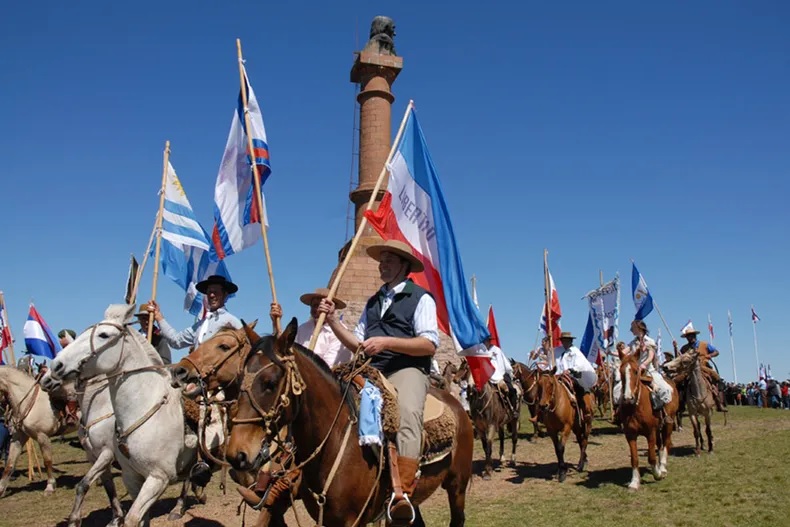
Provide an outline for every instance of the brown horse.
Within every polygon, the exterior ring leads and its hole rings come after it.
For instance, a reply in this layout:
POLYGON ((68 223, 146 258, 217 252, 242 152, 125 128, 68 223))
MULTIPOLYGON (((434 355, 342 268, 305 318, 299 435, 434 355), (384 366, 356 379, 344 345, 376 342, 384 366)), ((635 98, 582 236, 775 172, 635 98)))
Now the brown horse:
POLYGON ((515 376, 523 389, 523 399, 530 413, 530 422, 532 423, 534 431, 533 435, 529 441, 535 441, 540 434, 540 422, 538 416, 538 403, 539 391, 537 382, 538 376, 536 369, 531 369, 522 363, 516 362, 513 368, 515 376))
MULTIPOLYGON (((555 375, 556 367, 550 370, 537 372, 538 378, 538 399, 539 411, 547 431, 553 442, 558 462, 558 481, 563 482, 567 475, 567 465, 564 460, 565 446, 572 430, 575 435, 580 448, 580 457, 577 467, 577 472, 582 472, 586 466, 587 458, 586 450, 592 427, 592 417, 590 413, 585 417, 580 416, 578 406, 572 403, 570 392, 555 375)), ((588 409, 592 409, 592 394, 586 393, 583 402, 588 409)))
POLYGON ((705 423, 705 430, 708 441, 708 452, 713 452, 713 435, 711 427, 711 417, 715 408, 714 396, 708 384, 702 373, 698 352, 695 350, 681 355, 669 362, 664 364, 664 369, 668 372, 675 372, 685 378, 683 396, 685 400, 687 412, 692 425, 695 442, 695 453, 698 457, 704 447, 704 438, 701 431, 699 417, 703 416, 705 423))
MULTIPOLYGON (((341 385, 323 361, 306 348, 294 343, 298 323, 294 317, 279 337, 264 336, 248 356, 244 369, 244 377, 227 453, 228 460, 239 470, 257 469, 267 456, 269 445, 277 440, 277 431, 284 426, 290 428, 294 449, 294 462, 302 474, 298 492, 309 514, 320 525, 346 526, 363 525, 374 521, 384 512, 392 494, 389 472, 381 457, 374 454, 373 449, 361 447, 356 439, 358 434, 356 411, 347 399, 348 385, 341 385)), ((423 465, 417 487, 411 500, 415 507, 415 525, 423 525, 418 508, 440 485, 446 490, 450 504, 451 526, 463 526, 465 519, 464 508, 467 487, 470 479, 473 448, 472 425, 459 403, 447 391, 430 389, 429 393, 450 407, 456 423, 454 444, 449 455, 435 462, 423 465)))
POLYGON ((630 450, 632 473, 632 478, 628 488, 636 491, 640 485, 640 478, 637 439, 640 435, 646 437, 648 442, 648 460, 656 480, 663 479, 667 474, 667 456, 672 445, 671 440, 675 417, 678 407, 678 395, 677 388, 671 380, 667 379, 673 391, 672 400, 664 406, 665 417, 660 410, 654 410, 651 401, 651 392, 643 379, 637 355, 625 354, 618 349, 621 362, 620 369, 622 388, 622 395, 620 411, 620 419, 630 450), (656 453, 657 447, 659 451, 658 460, 656 453))
POLYGON ((499 442, 499 464, 503 462, 504 452, 505 431, 506 427, 511 435, 512 449, 510 463, 515 465, 515 456, 518 439, 518 434, 520 414, 520 400, 512 411, 497 388, 487 382, 482 390, 478 389, 470 374, 468 363, 464 360, 458 370, 456 377, 464 378, 468 380, 467 396, 470 409, 470 414, 476 433, 476 437, 480 438, 485 455, 485 465, 483 475, 483 480, 489 480, 493 471, 492 454, 494 438, 494 432, 498 432, 499 442))
POLYGON ((594 396, 597 409, 600 417, 603 418, 606 409, 610 407, 611 385, 612 372, 610 366, 604 365, 597 369, 598 379, 592 390, 594 396))

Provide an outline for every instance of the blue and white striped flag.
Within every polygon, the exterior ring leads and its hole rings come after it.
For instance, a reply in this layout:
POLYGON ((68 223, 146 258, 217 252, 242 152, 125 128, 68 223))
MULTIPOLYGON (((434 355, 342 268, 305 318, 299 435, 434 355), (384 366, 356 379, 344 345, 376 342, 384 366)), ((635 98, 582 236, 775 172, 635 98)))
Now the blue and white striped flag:
POLYGON ((641 274, 637 269, 634 263, 632 261, 632 289, 633 299, 636 309, 635 320, 643 320, 653 309, 653 301, 643 276, 641 274))
POLYGON ((168 169, 165 187, 165 198, 162 222, 161 259, 162 269, 165 274, 185 290, 184 309, 194 315, 199 315, 202 308, 202 294, 197 291, 196 284, 211 275, 221 275, 230 280, 231 278, 223 261, 212 261, 209 255, 209 240, 208 235, 197 219, 172 165, 168 162, 168 169))

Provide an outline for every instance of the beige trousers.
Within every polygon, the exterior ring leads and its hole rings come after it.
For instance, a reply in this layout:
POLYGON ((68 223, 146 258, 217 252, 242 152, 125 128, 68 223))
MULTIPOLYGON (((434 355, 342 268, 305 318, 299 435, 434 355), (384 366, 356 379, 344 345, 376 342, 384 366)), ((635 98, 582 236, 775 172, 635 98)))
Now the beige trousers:
POLYGON ((397 437, 398 456, 417 459, 421 456, 423 421, 423 413, 429 385, 428 376, 416 368, 405 368, 388 375, 387 379, 394 385, 398 393, 398 402, 400 414, 400 426, 397 437))

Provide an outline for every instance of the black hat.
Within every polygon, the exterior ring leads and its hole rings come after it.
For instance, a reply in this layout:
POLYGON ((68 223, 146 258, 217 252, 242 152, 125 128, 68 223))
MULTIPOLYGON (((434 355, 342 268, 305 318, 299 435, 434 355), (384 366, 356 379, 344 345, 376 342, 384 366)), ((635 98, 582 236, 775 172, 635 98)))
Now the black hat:
POLYGON ((228 294, 235 294, 238 290, 238 286, 228 280, 224 276, 218 275, 213 275, 196 284, 196 288, 200 293, 206 294, 208 286, 214 284, 221 285, 228 294))

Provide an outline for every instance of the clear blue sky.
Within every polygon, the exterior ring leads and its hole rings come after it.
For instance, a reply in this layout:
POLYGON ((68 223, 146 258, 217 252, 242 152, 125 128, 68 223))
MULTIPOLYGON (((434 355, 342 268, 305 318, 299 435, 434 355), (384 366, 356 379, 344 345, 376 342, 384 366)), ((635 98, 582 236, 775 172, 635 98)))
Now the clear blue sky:
MULTIPOLYGON (((12 3, 0 21, 0 103, 2 178, 2 261, 0 287, 5 293, 18 350, 30 299, 53 328, 81 329, 99 320, 108 304, 121 301, 130 252, 141 258, 156 214, 164 140, 172 141, 172 160, 199 218, 211 228, 214 184, 239 86, 234 38, 241 37, 250 77, 264 112, 274 172, 265 187, 271 220, 270 241, 278 296, 286 316, 308 317, 298 295, 326 283, 345 238, 355 87, 348 81, 353 51, 365 43, 371 19, 379 13, 394 17, 397 27, 396 47, 405 68, 394 85, 393 123, 397 123, 409 99, 414 99, 448 200, 467 275, 476 274, 481 307, 494 306, 505 353, 522 361, 533 344, 543 294, 542 255, 545 246, 563 305, 563 328, 582 334, 588 313, 582 295, 597 285, 599 268, 609 280, 617 271, 628 288, 631 258, 635 259, 675 336, 689 317, 703 331, 710 312, 724 356, 717 363, 729 379, 732 375, 726 320, 727 309, 733 310, 738 380, 754 379, 756 367, 749 308, 753 303, 759 315, 760 356, 778 378, 790 375, 790 356, 786 349, 788 318, 788 168, 790 164, 790 4, 782 1, 742 2, 709 1, 650 4, 627 2, 497 2, 439 7, 429 2, 260 2, 12 3)), ((260 244, 227 260, 240 292, 228 307, 245 319, 266 319, 271 297, 260 244)), ((189 324, 179 287, 162 277, 159 298, 166 315, 176 326, 189 324)), ((627 288, 622 297, 621 338, 625 339, 634 308, 627 288)), ((646 319, 654 334, 661 322, 655 312, 646 319)), ((150 266, 140 294, 150 296, 150 266)))

